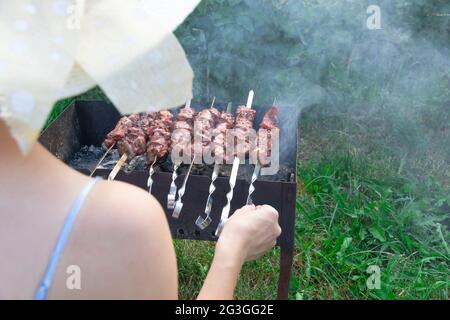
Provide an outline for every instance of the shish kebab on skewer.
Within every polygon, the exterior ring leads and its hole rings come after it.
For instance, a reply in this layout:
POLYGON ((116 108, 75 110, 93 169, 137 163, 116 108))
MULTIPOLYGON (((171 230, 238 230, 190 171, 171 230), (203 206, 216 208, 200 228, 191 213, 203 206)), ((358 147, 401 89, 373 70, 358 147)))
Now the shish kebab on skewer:
MULTIPOLYGON (((196 113, 195 109, 191 108, 191 100, 187 100, 185 107, 181 109, 173 126, 174 131, 172 134, 171 138, 172 150, 175 146, 182 152, 183 156, 185 152, 192 151, 192 137, 193 129, 194 117, 196 113)), ((174 163, 172 178, 172 180, 167 198, 167 209, 175 209, 175 204, 177 187, 175 182, 178 176, 178 169, 182 162, 181 159, 177 159, 174 163)))
POLYGON ((149 113, 133 114, 129 116, 125 116, 120 119, 116 126, 107 136, 103 144, 104 149, 109 150, 115 143, 121 158, 109 175, 108 180, 113 180, 127 159, 131 159, 146 152, 146 146, 150 129, 152 126, 157 113, 149 113))
POLYGON ((197 226, 202 230, 209 226, 212 220, 210 216, 212 208, 213 200, 212 196, 216 188, 214 184, 219 174, 219 169, 225 158, 226 151, 225 147, 226 135, 227 130, 232 129, 234 125, 234 118, 231 112, 232 107, 232 103, 230 102, 227 107, 226 111, 221 112, 216 122, 216 125, 213 131, 213 140, 210 144, 211 149, 215 162, 210 184, 208 197, 205 208, 204 215, 205 213, 205 219, 200 215, 195 222, 197 226))
POLYGON ((149 193, 151 193, 153 182, 152 178, 154 171, 153 167, 156 162, 157 161, 164 158, 168 153, 170 148, 171 136, 171 131, 173 123, 173 114, 169 111, 160 111, 158 114, 157 119, 154 120, 153 125, 149 130, 149 140, 147 146, 147 155, 150 165, 149 173, 149 177, 147 183, 149 193))
POLYGON ((255 190, 254 183, 258 178, 261 168, 269 165, 271 160, 272 144, 272 134, 275 134, 275 131, 279 131, 278 126, 278 109, 275 105, 275 100, 273 105, 264 115, 263 119, 260 124, 258 132, 258 144, 256 150, 255 148, 256 162, 255 167, 252 176, 247 199, 247 205, 252 204, 253 202, 252 195, 255 190))
MULTIPOLYGON (((187 181, 196 158, 202 158, 206 151, 210 151, 212 139, 211 130, 215 125, 220 114, 218 110, 214 108, 215 96, 209 109, 205 109, 196 114, 194 118, 194 135, 200 138, 201 144, 202 145, 196 146, 193 142, 192 147, 193 147, 192 152, 193 154, 191 164, 181 187, 178 191, 178 197, 176 201, 174 210, 172 215, 175 219, 179 217, 183 206, 182 198, 184 194, 186 187, 187 181)), ((195 136, 194 139, 195 142, 195 136)))
MULTIPOLYGON (((199 216, 196 221, 196 225, 202 230, 209 226, 211 222, 210 214, 213 202, 212 195, 215 190, 214 183, 218 176, 219 165, 225 157, 226 153, 225 147, 226 135, 227 130, 232 129, 234 125, 234 118, 231 112, 231 102, 226 111, 221 113, 218 123, 213 134, 214 138, 213 142, 214 154, 216 158, 216 162, 214 168, 205 210, 206 217, 199 216)), ((253 185, 258 176, 261 165, 266 167, 270 162, 269 158, 271 154, 271 132, 278 129, 278 109, 274 104, 266 113, 261 123, 258 133, 258 146, 256 149, 256 155, 265 155, 259 158, 252 176, 252 181, 250 186, 247 204, 252 204, 251 195, 255 189, 253 185), (263 135, 267 132, 267 136, 263 135), (264 129, 269 131, 262 131, 264 129)), ((255 114, 255 110, 249 109, 245 106, 241 106, 238 110, 238 116, 239 130, 240 134, 246 133, 253 124, 255 114)), ((244 151, 248 151, 249 143, 244 151)))
POLYGON ((246 106, 239 106, 236 113, 235 128, 234 134, 244 136, 245 140, 237 151, 235 147, 235 154, 229 182, 230 190, 226 195, 227 203, 222 210, 220 221, 215 233, 215 237, 219 237, 222 230, 229 217, 231 207, 231 203, 233 196, 233 192, 237 177, 238 169, 240 164, 239 153, 243 151, 246 155, 249 153, 251 146, 249 136, 249 131, 253 128, 253 124, 256 112, 252 107, 254 95, 254 91, 250 90, 246 106))

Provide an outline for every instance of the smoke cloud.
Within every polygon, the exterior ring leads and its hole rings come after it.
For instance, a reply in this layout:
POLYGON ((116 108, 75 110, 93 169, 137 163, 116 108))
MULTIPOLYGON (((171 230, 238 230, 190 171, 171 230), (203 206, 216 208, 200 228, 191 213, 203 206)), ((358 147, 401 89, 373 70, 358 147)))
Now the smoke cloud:
POLYGON ((220 101, 243 102, 250 88, 256 90, 255 105, 271 105, 275 97, 281 108, 289 108, 289 112, 281 112, 283 127, 291 129, 297 128, 300 113, 311 108, 322 114, 344 116, 351 119, 372 121, 374 128, 390 135, 388 141, 381 137, 379 143, 384 143, 394 154, 414 156, 425 155, 430 152, 441 160, 449 175, 450 143, 450 52, 449 48, 450 30, 450 2, 418 0, 392 1, 387 0, 371 1, 229 0, 204 0, 177 32, 195 72, 194 94, 198 98, 210 101, 214 95, 220 101), (379 17, 372 15, 373 6, 380 8, 379 17), (439 35, 430 31, 440 29, 439 35), (376 18, 381 21, 368 20, 376 18))

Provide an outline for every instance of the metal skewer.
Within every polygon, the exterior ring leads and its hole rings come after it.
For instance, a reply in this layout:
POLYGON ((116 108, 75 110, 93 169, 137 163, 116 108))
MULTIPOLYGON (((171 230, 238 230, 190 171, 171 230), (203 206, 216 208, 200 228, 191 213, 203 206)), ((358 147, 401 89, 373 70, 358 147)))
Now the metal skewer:
POLYGON ((235 157, 234 160, 230 178, 229 183, 230 187, 230 191, 228 192, 226 196, 227 200, 227 204, 225 206, 222 210, 220 222, 216 230, 215 235, 217 237, 219 237, 222 230, 229 217, 230 210, 231 206, 231 202, 237 177, 238 170, 240 162, 240 159, 237 157, 235 157))
POLYGON ((175 205, 175 197, 177 189, 175 181, 177 179, 178 175, 177 171, 181 163, 175 163, 174 165, 172 177, 172 181, 170 186, 169 193, 167 199, 167 208, 170 209, 174 209, 175 205))
POLYGON ((254 96, 254 91, 252 90, 250 90, 246 106, 246 108, 251 109, 252 107, 254 96))
POLYGON ((247 205, 253 204, 252 195, 255 190, 254 183, 257 179, 258 179, 261 168, 260 162, 258 160, 257 163, 255 165, 254 171, 252 175, 252 177, 249 189, 249 193, 247 199, 247 205))
MULTIPOLYGON (((173 173, 172 176, 172 180, 167 198, 167 208, 170 209, 174 209, 175 207, 176 193, 177 189, 175 181, 177 179, 178 175, 177 171, 179 167, 181 164, 181 162, 176 162, 178 163, 174 163, 173 173)), ((191 99, 187 99, 189 100, 186 100, 185 108, 187 108, 191 106, 191 99)))
MULTIPOLYGON (((212 208, 213 200, 212 194, 213 194, 216 189, 215 185, 214 184, 216 180, 218 177, 220 166, 220 164, 216 163, 215 163, 211 179, 211 182, 209 188, 209 193, 206 204, 204 214, 207 216, 204 218, 200 215, 197 219, 195 223, 197 227, 203 230, 209 226, 212 221, 211 217, 210 216, 212 208)), ((231 113, 232 105, 231 101, 227 107, 226 112, 231 113)))
POLYGON ((114 180, 116 176, 120 170, 123 165, 124 165, 127 160, 127 154, 123 154, 122 156, 117 163, 111 172, 108 177, 108 181, 110 181, 114 180))
MULTIPOLYGON (((255 190, 254 183, 258 178, 261 170, 261 165, 259 160, 257 157, 256 161, 257 161, 255 165, 254 171, 252 175, 251 182, 249 188, 249 193, 247 199, 247 205, 253 204, 252 195, 255 190)), ((275 97, 272 105, 275 106, 276 102, 276 97, 275 97)))
POLYGON ((183 182, 183 183, 182 187, 178 190, 178 198, 176 202, 174 211, 173 212, 172 217, 178 219, 180 215, 183 206, 182 199, 182 198, 185 192, 187 182, 192 168, 194 163, 195 157, 196 156, 194 156, 191 163, 187 173, 183 182))
POLYGON ((215 103, 216 97, 214 96, 211 104, 210 109, 213 108, 215 103))
MULTIPOLYGON (((240 159, 237 157, 235 157, 233 163, 229 184, 230 184, 230 190, 227 194, 227 204, 223 209, 221 215, 221 219, 215 233, 215 237, 219 237, 222 230, 229 217, 231 206, 231 201, 233 197, 233 192, 235 185, 240 162, 240 159)), ((247 108, 251 108, 252 106, 254 95, 254 90, 250 90, 246 106, 247 108)))
POLYGON ((216 189, 214 183, 218 176, 219 170, 219 164, 215 164, 212 176, 212 180, 210 185, 209 188, 209 193, 208 198, 206 203, 205 212, 206 217, 204 218, 200 215, 197 219, 195 223, 201 230, 203 230, 209 226, 212 221, 211 217, 210 216, 212 208, 213 200, 212 194, 213 194, 216 189))
POLYGON ((91 172, 92 173, 88 176, 91 177, 92 177, 95 172, 111 150, 113 149, 116 144, 116 142, 114 142, 113 145, 112 144, 110 148, 108 148, 108 149, 100 159, 94 168, 91 172))
POLYGON ((153 168, 157 160, 157 157, 155 156, 154 160, 150 167, 149 172, 149 177, 147 182, 148 192, 151 193, 153 182, 154 182, 152 177, 154 173, 154 168, 153 168))

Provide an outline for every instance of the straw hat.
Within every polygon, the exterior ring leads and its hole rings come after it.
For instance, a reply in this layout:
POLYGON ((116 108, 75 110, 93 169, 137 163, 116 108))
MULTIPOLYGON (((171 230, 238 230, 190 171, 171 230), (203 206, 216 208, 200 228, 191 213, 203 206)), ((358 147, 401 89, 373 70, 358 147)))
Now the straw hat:
POLYGON ((180 105, 192 96, 192 85, 193 73, 182 48, 172 32, 198 4, 199 0, 35 0, 5 0, 0 2, 0 118, 5 120, 22 151, 26 153, 37 139, 56 100, 83 92, 97 84, 123 114, 152 109, 160 109, 180 105))

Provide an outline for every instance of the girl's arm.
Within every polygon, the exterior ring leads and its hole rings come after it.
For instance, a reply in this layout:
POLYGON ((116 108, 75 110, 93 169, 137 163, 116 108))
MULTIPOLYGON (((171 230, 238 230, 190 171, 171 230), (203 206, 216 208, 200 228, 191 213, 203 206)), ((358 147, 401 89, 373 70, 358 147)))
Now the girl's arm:
POLYGON ((269 206, 263 206, 257 207, 251 206, 248 206, 236 211, 225 225, 216 247, 216 252, 210 269, 202 289, 199 294, 198 299, 219 300, 233 299, 233 294, 241 268, 244 262, 258 258, 275 245, 277 237, 281 234, 281 230, 278 224, 278 212, 273 208, 269 206))

